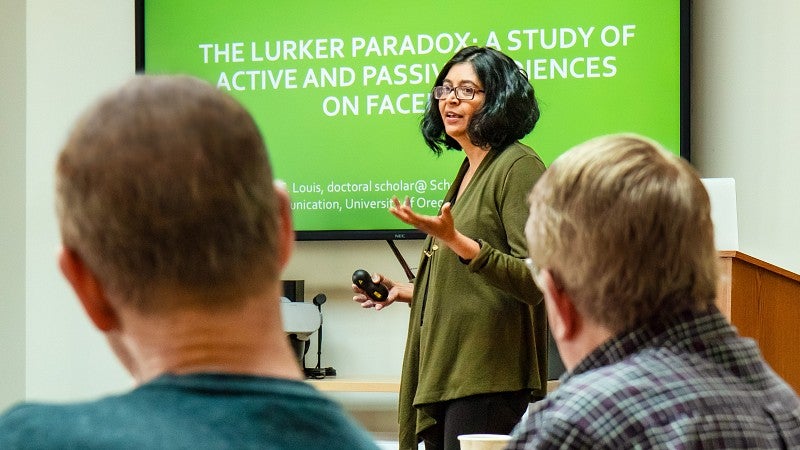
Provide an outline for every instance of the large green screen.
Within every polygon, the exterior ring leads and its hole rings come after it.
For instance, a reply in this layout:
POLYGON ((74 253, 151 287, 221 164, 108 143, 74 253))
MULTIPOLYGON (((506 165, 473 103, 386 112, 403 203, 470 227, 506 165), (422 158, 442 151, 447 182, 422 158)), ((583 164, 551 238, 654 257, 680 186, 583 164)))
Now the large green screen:
POLYGON ((503 2, 470 1, 264 1, 156 0, 139 2, 140 51, 146 73, 188 73, 204 79, 237 97, 254 115, 264 135, 276 176, 285 181, 292 197, 294 223, 300 239, 390 239, 417 236, 387 211, 391 196, 410 197, 419 211, 435 213, 464 155, 456 150, 437 158, 425 145, 417 128, 439 68, 459 49, 468 45, 492 46, 512 56, 528 74, 541 106, 541 120, 524 142, 534 148, 548 164, 567 148, 596 135, 617 132, 636 132, 652 137, 679 154, 681 150, 681 2, 677 0, 526 0, 503 2))

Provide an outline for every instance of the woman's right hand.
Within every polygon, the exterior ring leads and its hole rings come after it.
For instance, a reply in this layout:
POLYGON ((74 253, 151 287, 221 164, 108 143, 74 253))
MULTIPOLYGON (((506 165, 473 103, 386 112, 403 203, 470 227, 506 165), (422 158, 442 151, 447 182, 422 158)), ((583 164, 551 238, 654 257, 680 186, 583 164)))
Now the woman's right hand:
POLYGON ((354 293, 353 300, 361 304, 362 308, 373 308, 380 310, 390 305, 396 301, 410 303, 413 293, 413 283, 407 282, 396 282, 378 273, 372 275, 372 282, 382 284, 388 289, 389 293, 385 301, 379 302, 372 300, 364 291, 354 284, 351 285, 354 293))

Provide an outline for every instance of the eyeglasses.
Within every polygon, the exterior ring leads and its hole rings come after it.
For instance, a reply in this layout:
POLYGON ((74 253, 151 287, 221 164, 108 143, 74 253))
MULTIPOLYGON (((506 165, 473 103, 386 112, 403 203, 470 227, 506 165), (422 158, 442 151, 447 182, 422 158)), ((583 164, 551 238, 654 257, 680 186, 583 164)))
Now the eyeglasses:
POLYGON ((460 86, 456 87, 448 86, 435 86, 433 92, 434 98, 438 100, 448 97, 451 92, 455 92, 456 98, 462 100, 472 100, 477 92, 484 92, 483 90, 470 86, 460 86))

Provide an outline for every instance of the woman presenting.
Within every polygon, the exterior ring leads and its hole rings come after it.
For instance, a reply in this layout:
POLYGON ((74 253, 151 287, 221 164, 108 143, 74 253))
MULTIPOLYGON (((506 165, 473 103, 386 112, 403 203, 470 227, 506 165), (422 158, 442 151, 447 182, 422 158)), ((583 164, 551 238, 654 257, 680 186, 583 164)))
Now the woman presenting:
POLYGON ((476 433, 510 433, 532 400, 542 398, 546 394, 547 352, 546 320, 542 299, 525 264, 526 244, 523 230, 527 215, 527 194, 546 167, 534 150, 517 141, 532 131, 539 117, 538 105, 526 74, 507 56, 491 48, 467 47, 455 54, 438 75, 429 105, 420 126, 427 145, 438 155, 446 149, 462 150, 466 156, 437 216, 421 215, 412 210, 408 200, 393 199, 392 215, 427 234, 415 283, 396 282, 377 273, 372 280, 390 288, 386 302, 374 302, 354 285, 354 299, 364 307, 381 309, 397 301, 410 303, 411 312, 400 391, 399 414, 401 448, 414 450, 421 439, 428 449, 459 449, 457 435, 476 433))

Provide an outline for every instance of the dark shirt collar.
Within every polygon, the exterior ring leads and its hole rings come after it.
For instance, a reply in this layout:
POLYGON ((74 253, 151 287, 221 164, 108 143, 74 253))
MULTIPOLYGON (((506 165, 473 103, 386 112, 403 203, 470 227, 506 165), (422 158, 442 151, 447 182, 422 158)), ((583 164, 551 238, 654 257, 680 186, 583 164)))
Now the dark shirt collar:
POLYGON ((563 374, 559 382, 564 383, 572 377, 597 368, 617 363, 646 348, 672 347, 677 349, 681 348, 692 353, 703 353, 707 352, 706 343, 734 337, 737 333, 715 306, 708 312, 700 313, 687 311, 672 317, 659 319, 620 333, 599 346, 583 359, 573 371, 563 374))

